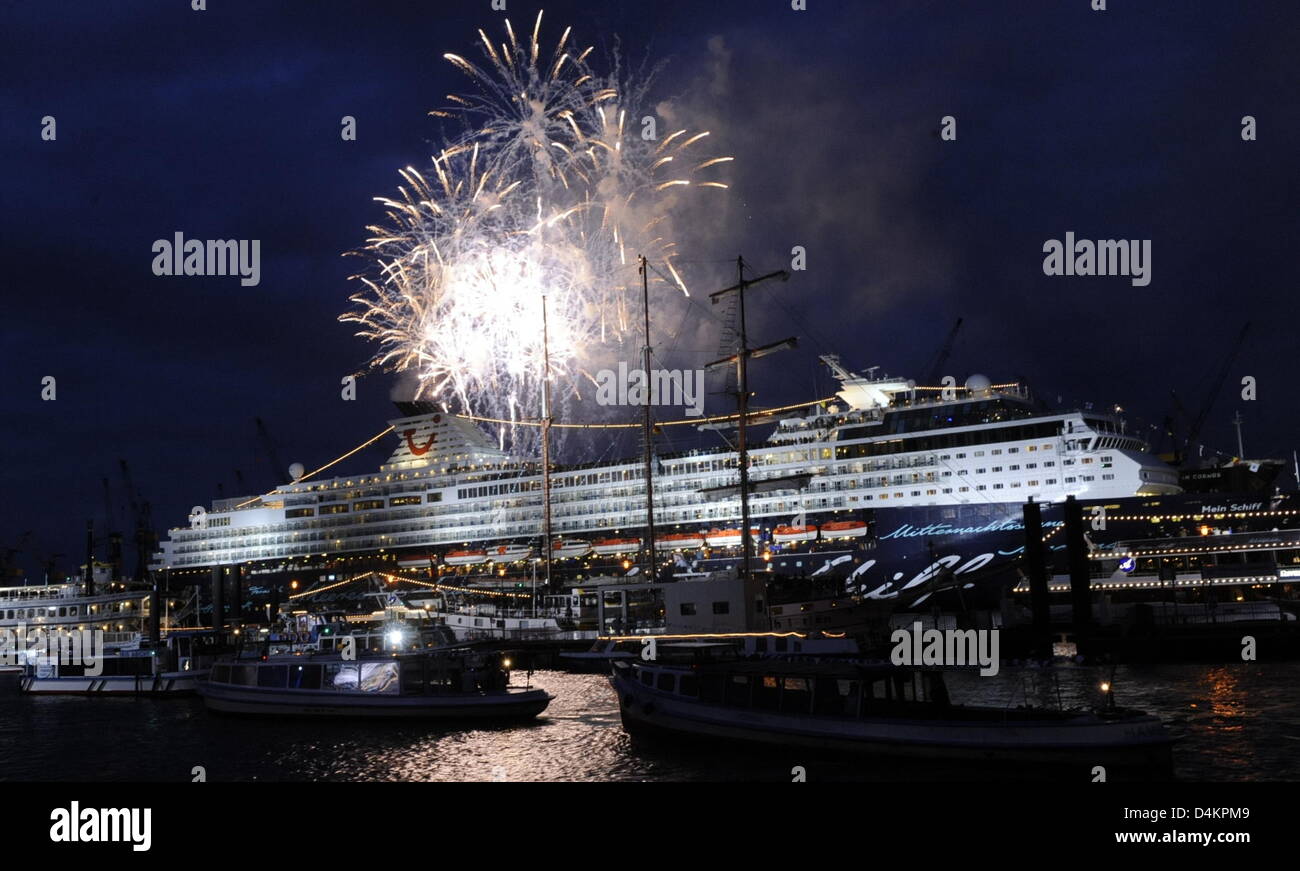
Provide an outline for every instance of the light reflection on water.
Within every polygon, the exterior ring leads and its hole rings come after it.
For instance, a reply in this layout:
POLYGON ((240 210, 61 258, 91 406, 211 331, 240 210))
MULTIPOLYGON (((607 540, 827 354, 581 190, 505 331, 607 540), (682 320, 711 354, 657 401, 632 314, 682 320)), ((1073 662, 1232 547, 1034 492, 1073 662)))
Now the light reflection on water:
MULTIPOLYGON (((620 728, 617 700, 604 677, 539 671, 533 680, 557 697, 536 722, 465 730, 424 723, 377 723, 256 720, 208 715, 199 699, 94 699, 6 695, 0 699, 0 780, 190 780, 193 766, 204 766, 209 780, 599 781, 789 780, 794 765, 806 765, 809 779, 915 779, 916 767, 820 758, 785 748, 755 750, 632 742, 620 728)), ((1300 779, 1300 664, 1120 667, 1113 673, 1118 704, 1157 713, 1182 740, 1175 750, 1175 776, 1188 781, 1300 779)), ((1006 668, 992 679, 965 674, 948 678, 953 700, 1005 706, 1025 703, 1079 705, 1095 701, 1099 682, 1112 678, 1110 668, 1065 667, 1044 671, 1006 668)), ((931 770, 921 779, 942 780, 955 775, 949 770, 931 770)))

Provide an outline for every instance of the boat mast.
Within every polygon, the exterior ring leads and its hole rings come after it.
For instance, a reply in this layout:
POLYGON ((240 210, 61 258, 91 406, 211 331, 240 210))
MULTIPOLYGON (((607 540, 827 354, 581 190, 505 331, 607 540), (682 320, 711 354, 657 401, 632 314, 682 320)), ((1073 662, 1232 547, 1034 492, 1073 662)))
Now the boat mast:
POLYGON ((645 448, 644 454, 646 497, 647 540, 646 545, 646 569, 650 576, 651 581, 655 580, 655 525, 653 503, 653 476, 652 459, 653 429, 652 414, 649 390, 651 345, 648 300, 648 262, 643 254, 640 258, 640 271, 643 289, 644 337, 643 362, 643 374, 646 380, 645 402, 643 408, 643 417, 645 448))
POLYGON ((1236 430, 1238 445, 1238 458, 1244 460, 1245 456, 1242 434, 1242 428, 1243 418, 1238 410, 1233 420, 1236 430))
POLYGON ((543 496, 544 509, 543 540, 542 544, 545 567, 546 590, 553 593, 551 555, 552 516, 550 492, 550 460, 549 441, 552 418, 551 414, 548 327, 546 300, 546 295, 542 294, 543 352, 542 419, 541 424, 542 434, 543 496))
POLYGON ((715 305, 728 293, 734 292, 738 294, 739 312, 739 351, 731 357, 717 361, 706 368, 712 368, 734 362, 737 368, 738 435, 737 444, 742 523, 743 567, 744 577, 750 577, 753 555, 753 544, 750 531, 749 488, 749 462, 747 442, 747 422, 750 395, 747 376, 748 360, 794 346, 794 337, 751 350, 748 346, 746 316, 745 292, 749 286, 774 278, 784 281, 789 279, 789 273, 781 269, 746 282, 744 275, 745 264, 742 257, 737 257, 738 284, 710 294, 711 303, 715 305))

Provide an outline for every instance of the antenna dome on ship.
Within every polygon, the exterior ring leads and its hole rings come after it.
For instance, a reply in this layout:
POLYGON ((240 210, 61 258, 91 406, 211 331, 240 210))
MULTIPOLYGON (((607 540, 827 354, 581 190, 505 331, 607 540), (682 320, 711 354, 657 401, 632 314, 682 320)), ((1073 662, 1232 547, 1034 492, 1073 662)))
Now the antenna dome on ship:
POLYGON ((981 374, 973 374, 966 380, 965 385, 967 389, 972 395, 984 397, 991 393, 992 384, 990 379, 986 376, 981 374))
POLYGON ((292 481, 296 481, 302 478, 305 473, 305 468, 303 464, 296 462, 291 464, 288 470, 289 475, 292 481))

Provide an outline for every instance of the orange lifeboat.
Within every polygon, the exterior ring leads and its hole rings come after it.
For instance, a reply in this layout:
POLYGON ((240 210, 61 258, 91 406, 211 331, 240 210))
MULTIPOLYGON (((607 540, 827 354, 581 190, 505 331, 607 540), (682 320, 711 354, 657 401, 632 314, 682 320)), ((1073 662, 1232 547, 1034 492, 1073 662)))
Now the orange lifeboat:
POLYGON ((820 528, 822 537, 826 539, 861 537, 867 535, 868 527, 866 522, 854 520, 850 521, 837 521, 821 524, 820 528))
POLYGON ((773 540, 779 543, 794 543, 814 540, 818 537, 818 525, 794 526, 787 526, 783 525, 775 527, 773 531, 773 540))

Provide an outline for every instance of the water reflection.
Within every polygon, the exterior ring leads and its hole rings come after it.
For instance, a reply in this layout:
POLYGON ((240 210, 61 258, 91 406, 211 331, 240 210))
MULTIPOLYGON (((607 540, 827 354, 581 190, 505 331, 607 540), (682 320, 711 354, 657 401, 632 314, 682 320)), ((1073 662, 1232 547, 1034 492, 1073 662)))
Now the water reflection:
MULTIPOLYGON (((539 672, 534 680, 557 698, 535 723, 463 730, 430 724, 255 720, 209 715, 198 699, 144 700, 7 696, 0 699, 0 780, 190 780, 192 766, 204 765, 209 780, 338 781, 342 780, 417 781, 792 780, 795 766, 806 768, 808 780, 1019 779, 1036 771, 959 771, 946 767, 844 760, 778 747, 760 749, 634 742, 620 729, 617 698, 601 676, 539 672)), ((1113 679, 1117 704, 1157 713, 1182 740, 1174 751, 1176 777, 1189 780, 1300 779, 1300 692, 1300 664, 1212 666, 1068 667, 1045 670, 1004 668, 995 678, 962 674, 949 679, 953 701, 1005 706, 1024 704, 1086 706, 1098 701, 1100 682, 1113 679)))

